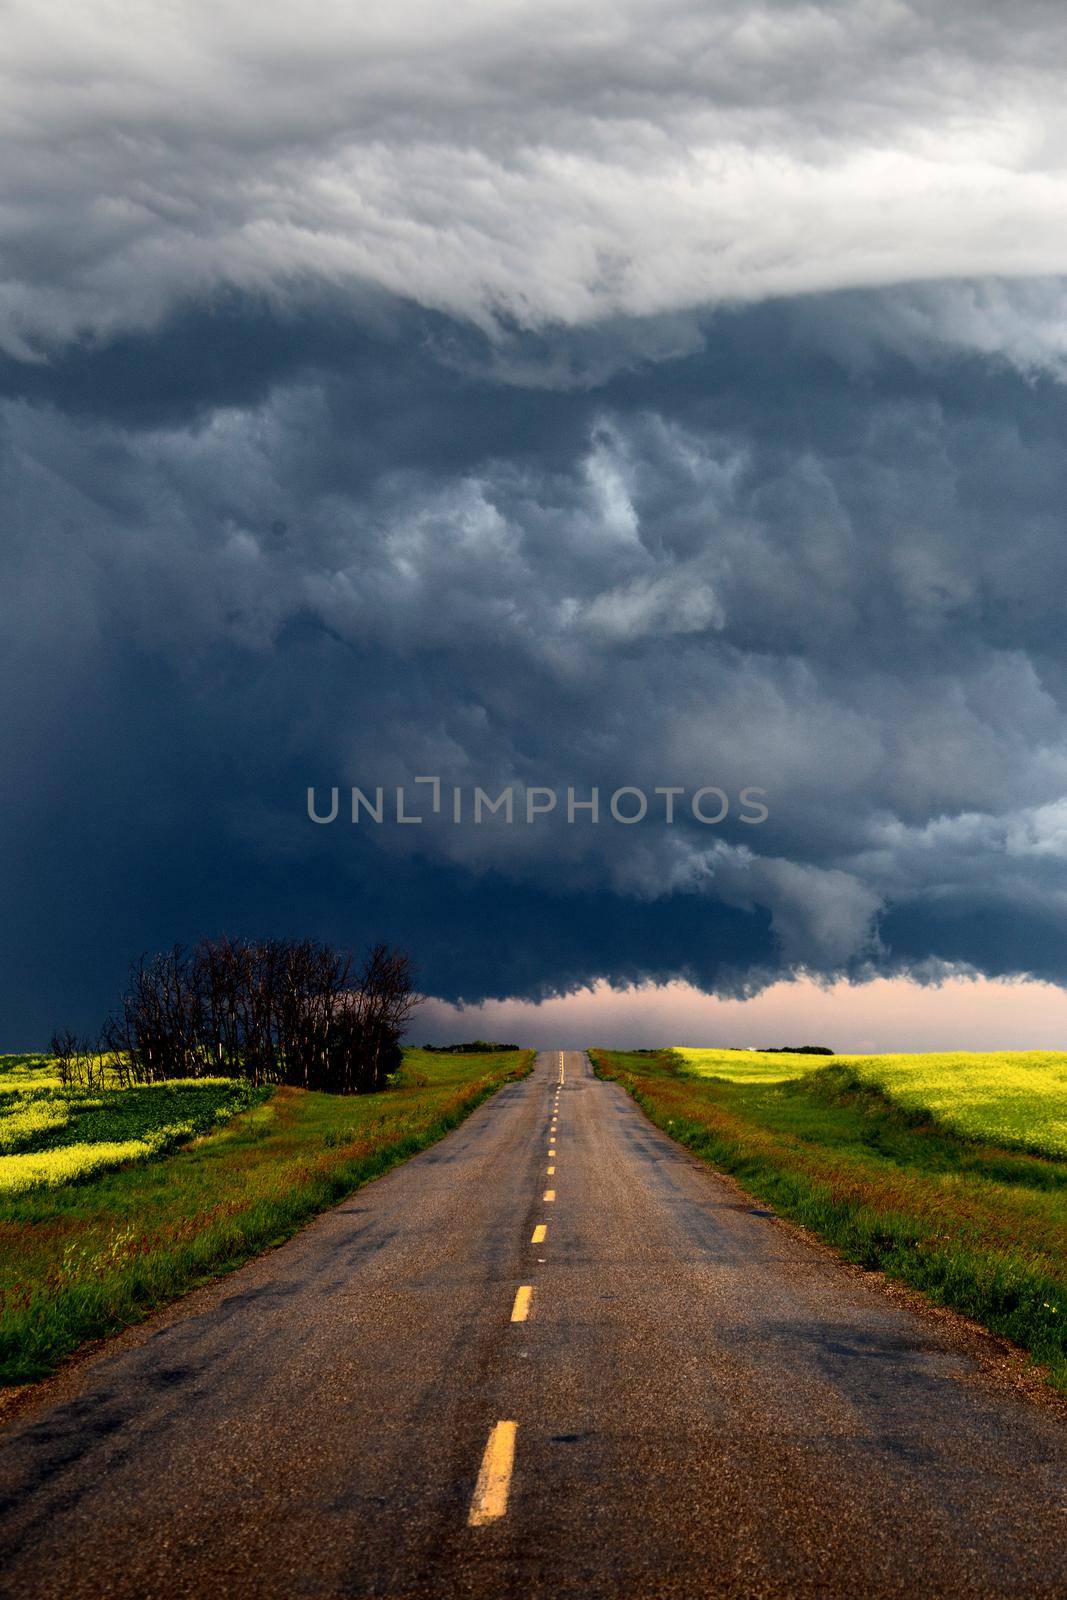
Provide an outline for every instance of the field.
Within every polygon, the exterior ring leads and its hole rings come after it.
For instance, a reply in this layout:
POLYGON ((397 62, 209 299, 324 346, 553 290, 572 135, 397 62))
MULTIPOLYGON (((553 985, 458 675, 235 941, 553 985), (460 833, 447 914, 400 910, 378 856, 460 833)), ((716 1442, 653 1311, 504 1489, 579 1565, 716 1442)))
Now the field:
POLYGON ((1067 1052, 1028 1052, 905 1054, 826 1057, 727 1050, 679 1049, 675 1052, 689 1071, 741 1083, 772 1083, 786 1081, 824 1069, 828 1062, 853 1070, 861 1081, 883 1091, 895 1103, 910 1111, 931 1113, 941 1125, 964 1135, 1067 1159, 1067 1052))
POLYGON ((61 1089, 46 1058, 0 1057, 0 1181, 0 1383, 22 1383, 44 1375, 81 1344, 135 1322, 153 1307, 286 1238, 311 1216, 447 1132, 504 1082, 528 1072, 533 1052, 462 1056, 408 1050, 396 1088, 362 1097, 319 1094, 280 1086, 270 1093, 227 1080, 202 1080, 141 1088, 61 1089))
POLYGON ((63 1088, 48 1061, 0 1057, 0 1198, 44 1187, 53 1187, 165 1153, 266 1098, 268 1092, 230 1079, 180 1080, 140 1087, 63 1088))
POLYGON ((822 1236, 850 1260, 884 1271, 1010 1338, 1045 1367, 1055 1385, 1067 1391, 1067 1169, 1063 1141, 1063 1055, 818 1057, 735 1051, 600 1052, 590 1052, 599 1075, 620 1081, 659 1126, 719 1169, 734 1175, 746 1190, 822 1236))

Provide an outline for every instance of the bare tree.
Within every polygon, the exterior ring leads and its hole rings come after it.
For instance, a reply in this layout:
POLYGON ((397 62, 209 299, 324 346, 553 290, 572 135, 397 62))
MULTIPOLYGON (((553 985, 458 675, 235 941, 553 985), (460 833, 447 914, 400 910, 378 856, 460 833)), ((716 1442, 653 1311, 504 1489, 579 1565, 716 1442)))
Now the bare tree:
POLYGON ((410 957, 381 943, 371 948, 357 972, 351 953, 313 940, 241 940, 223 938, 201 941, 190 950, 177 945, 164 954, 135 963, 119 1007, 108 1026, 107 1040, 135 1081, 148 1082, 180 1076, 245 1076, 255 1083, 278 1082, 342 1093, 366 1092, 382 1088, 401 1061, 400 1043, 416 1002, 410 957))
POLYGON ((414 969, 410 957, 404 952, 381 943, 370 948, 359 974, 355 1006, 357 1033, 353 1055, 357 1064, 356 1092, 366 1092, 384 1087, 387 1077, 401 1065, 400 1041, 406 1032, 418 999, 414 984, 414 969))
POLYGON ((53 1033, 49 1047, 50 1053, 56 1063, 60 1084, 64 1087, 92 1087, 102 1085, 104 1081, 105 1067, 101 1046, 84 1037, 78 1037, 68 1028, 53 1033))

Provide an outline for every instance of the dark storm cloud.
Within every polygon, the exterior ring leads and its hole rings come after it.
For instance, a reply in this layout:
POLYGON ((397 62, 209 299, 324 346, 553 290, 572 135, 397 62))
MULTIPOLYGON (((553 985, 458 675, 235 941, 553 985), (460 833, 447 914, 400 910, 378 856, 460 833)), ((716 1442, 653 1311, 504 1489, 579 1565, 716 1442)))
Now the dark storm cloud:
POLYGON ((431 989, 465 998, 675 974, 740 993, 785 970, 941 972, 945 963, 1063 977, 1065 820, 1063 438, 1067 389, 1061 7, 731 0, 710 9, 681 0, 352 7, 323 0, 285 15, 240 4, 20 4, 5 16, 0 173, 0 696, 4 975, 11 995, 0 1041, 41 1036, 64 998, 89 1021, 135 951, 215 927, 390 935, 413 945, 431 989), (314 829, 302 813, 307 784, 397 784, 422 772, 462 785, 765 787, 773 810, 767 826, 457 828, 314 829))
POLYGON ((8 904, 3 965, 12 987, 5 1039, 40 1037, 66 994, 85 1017, 101 1008, 131 952, 214 927, 300 929, 356 940, 379 930, 414 946, 430 989, 449 996, 543 994, 602 975, 621 981, 676 975, 738 993, 786 970, 940 972, 944 963, 1062 978, 1067 920, 1062 530, 1064 390, 972 354, 911 357, 886 337, 900 301, 849 295, 702 316, 685 330, 630 325, 593 346, 542 334, 495 340, 394 303, 358 323, 326 306, 294 328, 243 302, 183 318, 154 338, 69 354, 10 383, 3 406, 2 707, 10 738, 0 778, 8 904), (765 827, 582 827, 315 829, 303 814, 305 785, 400 783, 426 771, 463 785, 766 787, 773 815, 765 827))

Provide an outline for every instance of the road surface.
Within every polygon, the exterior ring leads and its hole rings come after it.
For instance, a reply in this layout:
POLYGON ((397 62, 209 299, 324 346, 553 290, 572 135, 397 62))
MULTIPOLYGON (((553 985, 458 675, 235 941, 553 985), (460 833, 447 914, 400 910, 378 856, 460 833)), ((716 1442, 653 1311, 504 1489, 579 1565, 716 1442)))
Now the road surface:
POLYGON ((4 1432, 0 1446, 0 1592, 27 1600, 43 1597, 444 1597, 654 1600, 709 1596, 1065 1596, 1067 1448, 1061 1414, 993 1382, 954 1330, 898 1305, 882 1289, 791 1232, 657 1132, 618 1086, 595 1081, 584 1055, 541 1054, 532 1077, 504 1089, 442 1142, 354 1195, 286 1245, 202 1291, 57 1379, 4 1432))

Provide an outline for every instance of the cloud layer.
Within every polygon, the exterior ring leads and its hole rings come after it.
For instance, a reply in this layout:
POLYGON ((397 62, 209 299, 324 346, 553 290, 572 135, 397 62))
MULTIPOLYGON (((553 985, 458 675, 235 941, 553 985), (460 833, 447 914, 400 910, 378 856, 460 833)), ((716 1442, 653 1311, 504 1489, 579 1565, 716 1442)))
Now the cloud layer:
MULTIPOLYGON (((897 0, 728 0, 711 8, 682 0, 474 0, 452 7, 402 0, 385 10, 317 0, 308 7, 250 11, 244 0, 181 6, 15 2, 7 8, 0 116, 7 154, 0 186, 0 346, 29 360, 81 335, 155 326, 181 303, 226 289, 269 294, 283 306, 329 285, 357 304, 372 289, 490 328, 564 326, 819 290, 962 278, 1050 275, 1067 271, 1063 85, 1067 29, 1055 0, 1026 0, 1011 8, 897 0)), ((1044 331, 1062 354, 1062 319, 1044 331)))
POLYGON ((482 3, 248 12, 246 5, 8 7, 0 117, 8 157, 0 174, 0 722, 0 867, 7 890, 0 954, 9 994, 0 1042, 31 1042, 59 1020, 94 1021, 136 951, 216 929, 394 937, 414 946, 428 987, 446 998, 553 994, 591 983, 676 979, 741 996, 790 973, 1067 976, 1067 735, 1063 630, 1067 324, 1062 10, 1056 5, 862 4, 482 3), (569 826, 558 811, 534 826, 314 828, 303 811, 307 785, 399 785, 427 772, 464 787, 765 789, 769 822, 569 826))
POLYGON ((129 952, 210 926, 297 925, 355 939, 382 926, 416 944, 431 989, 456 996, 550 992, 603 975, 622 981, 679 974, 725 992, 748 992, 784 972, 1032 972, 1059 982, 1067 969, 1067 724, 1064 713, 1063 388, 976 357, 908 360, 879 346, 886 297, 848 295, 704 317, 688 353, 637 362, 631 325, 596 379, 558 388, 518 374, 559 373, 560 347, 513 335, 506 374, 497 348, 458 324, 395 308, 372 329, 326 304, 294 328, 249 303, 174 322, 153 338, 55 359, 46 369, 8 368, 0 453, 10 519, 2 553, 3 714, 13 740, 0 777, 13 904, 10 959, 19 971, 59 940, 68 972, 98 904, 108 908, 88 963, 114 974, 129 952), (772 815, 764 826, 568 826, 558 813, 531 827, 313 827, 304 814, 305 786, 401 784, 424 772, 462 786, 684 787, 765 788, 772 815))

